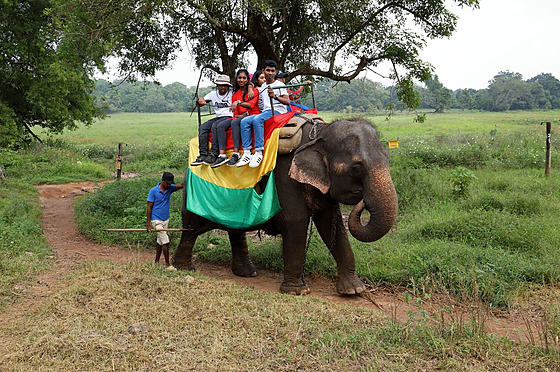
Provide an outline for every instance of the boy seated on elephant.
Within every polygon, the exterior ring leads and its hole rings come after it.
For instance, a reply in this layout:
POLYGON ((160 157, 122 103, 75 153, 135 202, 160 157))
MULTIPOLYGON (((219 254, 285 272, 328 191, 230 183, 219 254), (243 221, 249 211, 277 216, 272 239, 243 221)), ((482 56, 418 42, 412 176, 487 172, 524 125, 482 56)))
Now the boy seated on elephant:
POLYGON ((243 157, 237 164, 238 167, 248 165, 252 168, 259 167, 263 159, 264 141, 264 122, 273 115, 273 109, 275 114, 282 114, 287 112, 287 106, 290 102, 286 88, 281 88, 285 84, 276 80, 277 66, 277 62, 268 59, 264 64, 265 82, 259 90, 261 93, 259 96, 259 105, 262 109, 260 114, 249 116, 242 119, 240 124, 242 144, 244 151, 243 157), (251 132, 252 127, 255 143, 255 152, 253 156, 251 153, 252 141, 251 132), (268 95, 262 94, 267 89, 268 95))
POLYGON ((199 148, 199 156, 189 165, 196 166, 203 164, 208 165, 213 165, 219 155, 218 136, 213 134, 217 131, 217 125, 224 120, 229 120, 233 117, 233 113, 231 109, 232 103, 233 89, 228 75, 218 75, 216 82, 216 90, 209 93, 204 97, 198 97, 197 105, 201 107, 206 105, 207 100, 211 102, 215 111, 216 117, 211 119, 200 125, 198 130, 199 148), (210 131, 212 134, 212 144, 210 150, 208 144, 210 131))

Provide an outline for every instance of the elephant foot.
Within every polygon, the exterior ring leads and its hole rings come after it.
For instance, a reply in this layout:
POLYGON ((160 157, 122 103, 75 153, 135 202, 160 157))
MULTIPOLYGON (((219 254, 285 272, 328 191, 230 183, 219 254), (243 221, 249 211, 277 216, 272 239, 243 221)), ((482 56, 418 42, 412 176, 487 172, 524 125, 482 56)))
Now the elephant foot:
POLYGON ((308 285, 307 284, 293 285, 287 284, 283 282, 282 283, 280 287, 280 292, 284 294, 295 295, 306 295, 310 293, 311 291, 308 285))
POLYGON ((172 260, 171 265, 172 263, 172 266, 179 270, 195 272, 196 270, 195 266, 193 265, 192 261, 182 261, 172 260))
POLYGON ((238 276, 245 277, 254 277, 258 276, 256 268, 250 259, 247 255, 241 255, 239 256, 234 256, 232 259, 232 263, 231 268, 233 273, 238 276))
POLYGON ((339 277, 336 284, 337 292, 342 295, 352 295, 359 294, 365 291, 365 286, 361 280, 355 275, 350 275, 352 276, 339 277))

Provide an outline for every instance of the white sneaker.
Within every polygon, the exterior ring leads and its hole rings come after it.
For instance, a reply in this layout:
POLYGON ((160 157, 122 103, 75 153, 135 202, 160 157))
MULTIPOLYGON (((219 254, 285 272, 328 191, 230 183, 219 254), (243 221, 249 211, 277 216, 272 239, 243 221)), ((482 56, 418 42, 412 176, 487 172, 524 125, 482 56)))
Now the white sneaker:
POLYGON ((238 167, 244 166, 248 164, 252 161, 253 156, 249 153, 250 154, 244 154, 236 165, 238 167))
POLYGON ((263 159, 263 157, 262 153, 257 153, 253 155, 252 159, 249 164, 250 169, 251 168, 254 168, 259 167, 263 159))

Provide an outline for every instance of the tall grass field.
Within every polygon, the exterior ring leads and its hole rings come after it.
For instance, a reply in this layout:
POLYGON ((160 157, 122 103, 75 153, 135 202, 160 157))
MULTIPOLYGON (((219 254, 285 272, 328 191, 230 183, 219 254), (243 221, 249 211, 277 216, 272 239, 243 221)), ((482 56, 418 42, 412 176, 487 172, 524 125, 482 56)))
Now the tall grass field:
MULTIPOLYGON (((352 241, 357 258, 358 274, 373 283, 414 286, 415 290, 447 292, 464 301, 484 301, 497 306, 512 306, 525 291, 541 286, 556 286, 560 277, 560 221, 557 217, 560 207, 560 186, 558 173, 553 170, 550 177, 544 177, 546 133, 542 121, 558 122, 560 112, 467 113, 429 114, 426 123, 414 123, 412 115, 398 114, 388 119, 385 115, 367 117, 376 127, 382 141, 398 140, 399 147, 389 149, 392 177, 399 196, 399 214, 397 226, 384 238, 371 244, 352 241)), ((196 135, 196 117, 184 114, 116 114, 90 128, 83 128, 53 140, 52 146, 72 147, 100 163, 110 165, 118 142, 124 143, 124 171, 139 172, 140 178, 110 185, 78 204, 78 223, 83 231, 99 240, 115 243, 122 242, 120 236, 98 231, 99 223, 112 224, 117 221, 130 227, 144 227, 145 195, 150 186, 156 184, 161 171, 170 170, 181 176, 185 171, 188 139, 196 135)), ((335 276, 335 263, 317 235, 313 234, 306 264, 306 272, 335 276)), ((258 266, 278 270, 282 268, 280 239, 251 242, 251 255, 258 266)), ((210 233, 199 239, 196 249, 202 259, 228 262, 229 246, 222 234, 210 233), (220 248, 209 251, 204 248, 211 242, 220 248)), ((174 197, 172 224, 180 224, 180 197, 174 197)), ((552 153, 552 164, 558 164, 560 158, 557 151, 552 153)), ((335 120, 341 116, 326 112, 325 120, 335 120)), ((143 237, 137 244, 149 246, 150 242, 143 237)), ((553 134, 553 149, 557 142, 553 134)))
MULTIPOLYGON (((45 323, 34 327, 30 321, 21 331, 24 348, 15 349, 0 362, 7 370, 24 370, 28 359, 33 370, 49 366, 56 369, 107 370, 120 366, 123 370, 175 368, 180 364, 170 356, 180 349, 194 368, 235 370, 241 359, 247 370, 329 369, 342 370, 509 370, 513 365, 520 370, 556 370, 560 357, 556 351, 522 347, 478 332, 477 327, 435 329, 428 323, 403 325, 379 320, 359 310, 324 311, 330 306, 318 301, 263 294, 234 286, 221 289, 197 275, 195 285, 184 285, 184 275, 148 265, 120 267, 96 261, 74 272, 68 280, 68 289, 51 300, 35 317, 45 323), (140 339, 128 336, 121 322, 126 309, 133 309, 135 319, 144 319, 154 331, 140 339), (89 309, 80 306, 82 298, 92 302, 89 309), (197 334, 219 341, 203 343, 197 334), (258 349, 243 337, 267 346, 258 349), (155 306, 160 300, 177 310, 155 306), (178 319, 189 326, 193 333, 175 323, 178 319), (285 327, 282 334, 273 334, 281 322, 285 327), (101 308, 112 308, 109 313, 98 313, 101 308), (314 330, 301 326, 312 321, 314 330), (189 346, 199 343, 205 352, 189 346), (101 350, 113 350, 109 359, 101 350), (224 310, 233 303, 230 315, 224 310), (64 331, 70 323, 73 332, 64 331)), ((560 157, 558 144, 560 111, 487 113, 454 111, 442 114, 427 113, 426 123, 414 123, 414 113, 368 115, 390 157, 391 174, 400 200, 397 225, 381 240, 366 244, 351 238, 359 277, 376 286, 401 286, 417 300, 441 293, 463 302, 482 302, 488 306, 515 310, 538 305, 551 315, 546 328, 552 338, 560 336, 560 157), (542 122, 552 122, 552 170, 549 178, 544 173, 546 134, 542 122), (398 148, 389 148, 388 141, 398 140, 398 148)), ((106 183, 98 192, 79 198, 74 209, 79 230, 96 241, 153 249, 152 237, 104 232, 102 228, 145 228, 147 192, 161 179, 162 171, 172 171, 178 183, 185 175, 189 139, 197 135, 197 114, 178 113, 170 114, 115 114, 93 125, 55 136, 40 132, 45 143, 16 151, 0 149, 0 164, 8 180, 0 185, 0 310, 16 300, 14 287, 29 285, 53 258, 40 229, 41 210, 34 185, 114 179, 118 143, 123 145, 123 180, 106 183)), ((281 238, 248 239, 251 258, 257 267, 282 271, 281 238)), ((306 275, 336 276, 336 264, 316 232, 311 235, 305 266, 306 275)), ((199 238, 194 249, 199 259, 226 264, 232 256, 226 234, 210 231, 199 238)), ((170 227, 180 227, 181 198, 178 192, 172 198, 170 227)), ((328 121, 342 118, 341 113, 319 113, 328 121)), ((179 234, 170 234, 172 252, 179 240, 179 234)), ((353 207, 342 206, 344 215, 353 207)))

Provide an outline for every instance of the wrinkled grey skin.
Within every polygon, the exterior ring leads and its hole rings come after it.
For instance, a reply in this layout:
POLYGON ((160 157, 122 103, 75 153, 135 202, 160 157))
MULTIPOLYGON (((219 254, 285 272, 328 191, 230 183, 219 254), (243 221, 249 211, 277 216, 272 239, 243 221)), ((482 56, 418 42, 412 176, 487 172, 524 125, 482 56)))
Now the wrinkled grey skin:
MULTIPOLYGON (((310 290, 303 278, 307 233, 310 218, 312 218, 321 238, 330 250, 337 264, 338 276, 336 287, 339 294, 356 294, 364 291, 364 285, 356 274, 354 257, 342 219, 338 203, 355 205, 348 219, 348 230, 359 241, 371 242, 381 238, 389 231, 395 222, 397 213, 397 196, 390 176, 387 153, 380 143, 372 126, 365 120, 340 120, 324 126, 314 140, 308 139, 312 124, 306 124, 303 128, 303 145, 294 153, 278 157, 274 173, 281 210, 275 217, 260 227, 270 234, 282 234, 284 278, 280 288, 281 293, 296 294, 307 294, 310 290), (364 226, 359 216, 365 208, 370 212, 370 219, 364 226)), ((192 259, 192 249, 198 235, 216 228, 222 228, 228 232, 232 249, 232 271, 238 276, 257 276, 256 268, 250 260, 244 231, 224 228, 204 218, 183 209, 182 213, 184 231, 172 262, 178 269, 194 270, 192 259)), ((186 204, 186 194, 183 190, 183 208, 186 204)))

